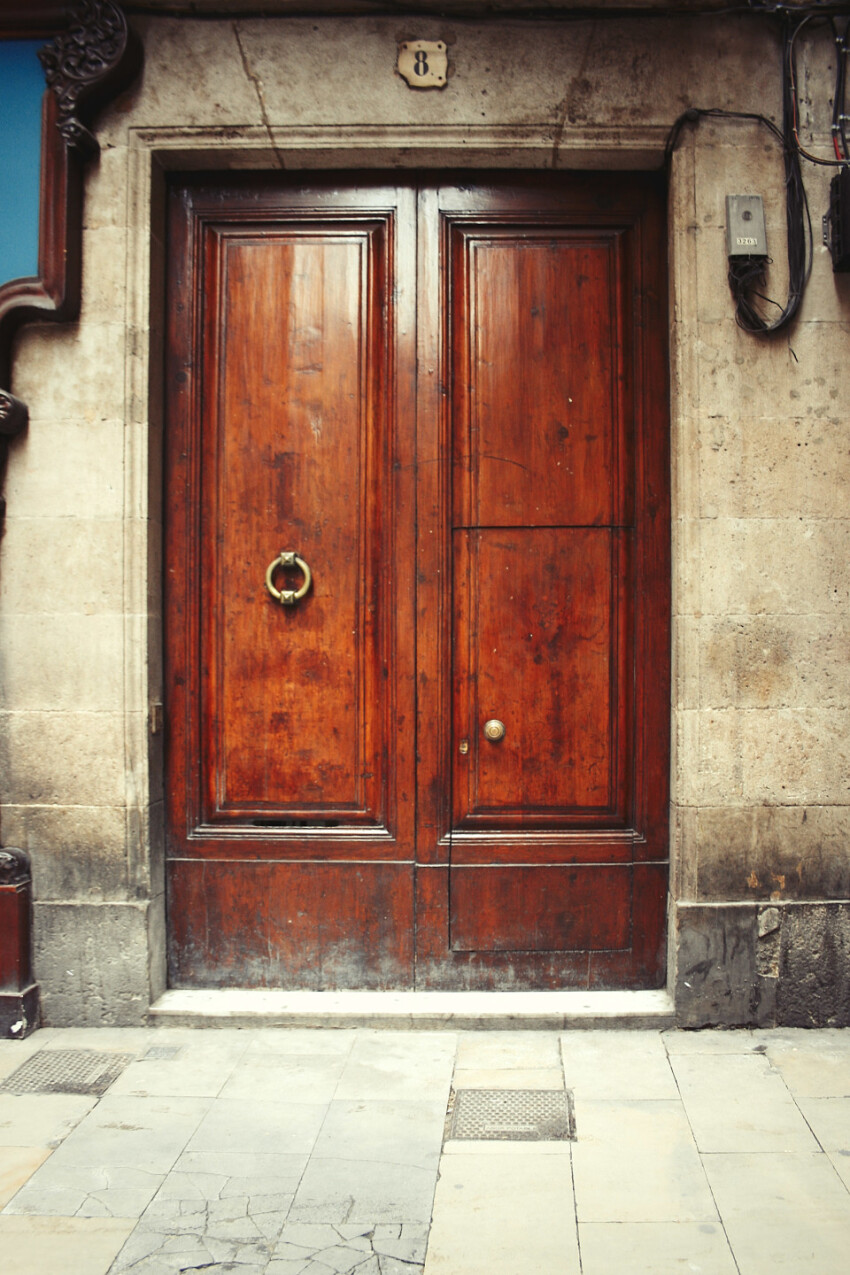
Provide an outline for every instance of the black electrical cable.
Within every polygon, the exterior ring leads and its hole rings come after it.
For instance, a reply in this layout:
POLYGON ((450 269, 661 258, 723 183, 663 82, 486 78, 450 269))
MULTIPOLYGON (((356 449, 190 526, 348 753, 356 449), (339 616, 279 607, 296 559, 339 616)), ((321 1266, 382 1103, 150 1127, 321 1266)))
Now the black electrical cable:
POLYGON ((762 294, 766 269, 771 260, 764 256, 744 256, 730 258, 728 280, 736 304, 736 320, 742 329, 756 335, 769 336, 786 327, 797 314, 811 270, 813 254, 813 239, 811 217, 800 165, 800 151, 796 137, 796 103, 791 72, 794 36, 799 28, 786 24, 783 43, 782 128, 760 113, 727 111, 717 108, 708 109, 690 108, 677 119, 669 133, 664 157, 669 162, 684 125, 697 123, 704 118, 721 118, 754 121, 767 128, 782 147, 785 175, 787 244, 789 287, 785 307, 762 294), (757 302, 776 307, 781 312, 772 320, 766 319, 757 302))
POLYGON ((797 97, 796 40, 801 31, 811 22, 817 20, 818 15, 810 13, 797 24, 786 41, 784 58, 785 72, 790 91, 794 143, 802 156, 813 164, 826 167, 842 167, 847 163, 846 146, 843 158, 838 145, 838 139, 843 123, 842 114, 844 69, 846 52, 846 40, 842 43, 837 34, 837 29, 833 18, 823 19, 830 25, 837 48, 836 83, 833 106, 832 135, 836 158, 824 158, 813 154, 803 147, 799 135, 799 117, 797 97))
POLYGON ((850 148, 847 135, 846 94, 846 83, 847 61, 850 54, 850 18, 848 18, 843 35, 839 35, 836 22, 832 19, 830 23, 836 47, 836 79, 833 102, 832 130, 833 142, 837 158, 841 160, 843 151, 843 162, 850 162, 850 148))

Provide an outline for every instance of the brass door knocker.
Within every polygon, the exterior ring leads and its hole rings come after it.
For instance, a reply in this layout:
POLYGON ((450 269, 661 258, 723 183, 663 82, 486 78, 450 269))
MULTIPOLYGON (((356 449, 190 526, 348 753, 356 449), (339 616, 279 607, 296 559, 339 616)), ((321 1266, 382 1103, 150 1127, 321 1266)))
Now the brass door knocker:
POLYGON ((265 574, 265 586, 268 592, 274 600, 285 606, 292 606, 301 600, 310 590, 312 581, 312 575, 309 567, 305 561, 293 551, 281 551, 277 558, 272 561, 265 574), (296 567, 300 569, 304 577, 301 587, 297 590, 278 590, 275 586, 273 580, 275 571, 279 568, 291 568, 296 567))

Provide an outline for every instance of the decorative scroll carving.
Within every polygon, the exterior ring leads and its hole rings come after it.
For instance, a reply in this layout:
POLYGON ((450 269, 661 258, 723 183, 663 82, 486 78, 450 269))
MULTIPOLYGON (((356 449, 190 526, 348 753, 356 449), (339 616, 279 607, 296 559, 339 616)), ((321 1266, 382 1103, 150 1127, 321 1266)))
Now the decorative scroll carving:
MULTIPOLYGON (((85 0, 61 7, 61 19, 56 16, 57 6, 51 6, 51 26, 38 25, 38 5, 12 5, 0 14, 0 38, 7 30, 14 33, 30 9, 35 11, 26 24, 54 37, 39 54, 50 91, 45 94, 42 126, 38 277, 0 282, 0 493, 2 489, 9 439, 27 428, 27 405, 10 393, 12 340, 22 324, 36 320, 72 321, 79 314, 83 163, 97 154, 100 148, 88 126, 95 112, 131 82, 142 65, 141 45, 128 26, 125 16, 114 0, 85 0)), ((0 494, 0 532, 5 506, 0 494)))
POLYGON ((72 28, 57 37, 39 52, 47 83, 56 95, 59 108, 58 128, 66 144, 78 150, 87 158, 100 152, 96 139, 79 118, 79 111, 108 97, 108 85, 126 58, 129 48, 133 58, 137 52, 134 41, 131 45, 129 28, 122 12, 111 0, 84 0, 74 14, 72 28))
POLYGON ((31 877, 31 869, 30 858, 26 852, 18 848, 5 847, 0 850, 0 885, 15 885, 27 880, 31 877))

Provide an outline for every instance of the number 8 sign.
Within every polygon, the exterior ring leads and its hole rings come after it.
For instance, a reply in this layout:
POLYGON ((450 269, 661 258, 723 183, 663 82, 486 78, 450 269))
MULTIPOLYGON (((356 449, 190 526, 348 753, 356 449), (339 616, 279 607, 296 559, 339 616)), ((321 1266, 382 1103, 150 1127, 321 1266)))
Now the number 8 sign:
POLYGON ((447 55, 445 43, 418 40, 399 43, 397 69, 399 74, 411 88, 421 89, 428 88, 441 88, 445 86, 447 77, 447 55))

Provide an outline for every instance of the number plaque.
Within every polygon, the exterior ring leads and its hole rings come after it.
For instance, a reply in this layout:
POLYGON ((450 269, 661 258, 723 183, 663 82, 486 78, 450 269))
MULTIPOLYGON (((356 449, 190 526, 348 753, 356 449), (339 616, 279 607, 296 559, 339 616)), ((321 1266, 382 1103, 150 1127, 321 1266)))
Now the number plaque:
POLYGON ((445 86, 447 78, 447 52, 445 43, 418 40, 399 43, 397 71, 412 89, 441 88, 445 86))

